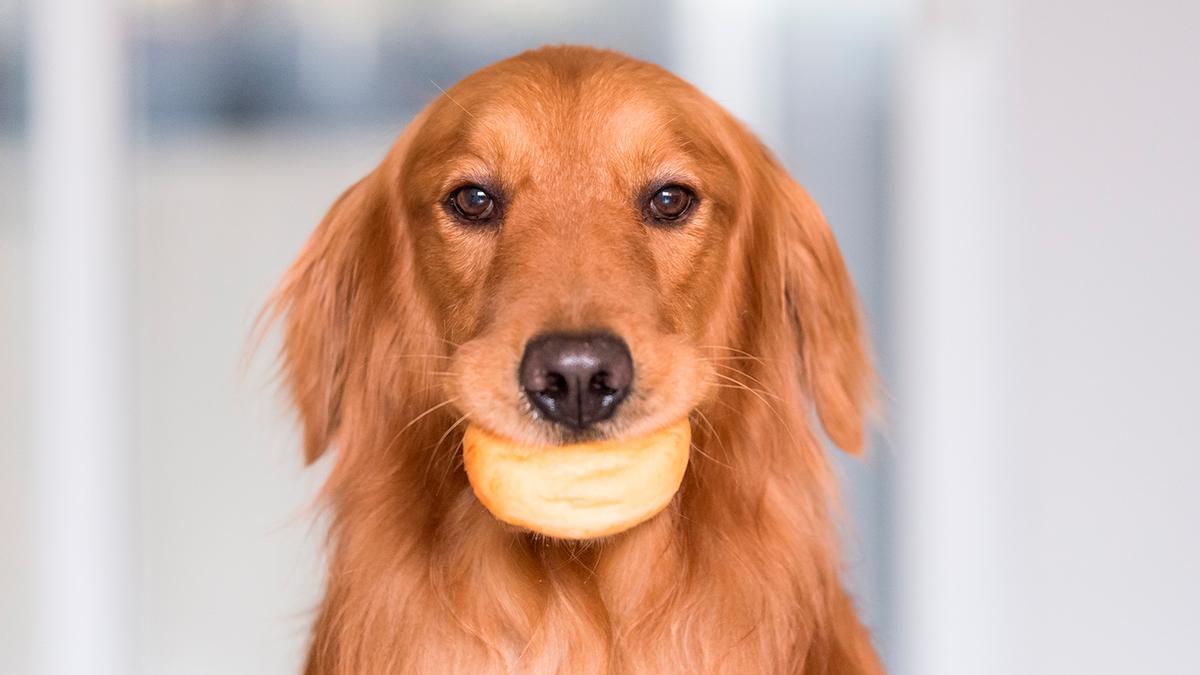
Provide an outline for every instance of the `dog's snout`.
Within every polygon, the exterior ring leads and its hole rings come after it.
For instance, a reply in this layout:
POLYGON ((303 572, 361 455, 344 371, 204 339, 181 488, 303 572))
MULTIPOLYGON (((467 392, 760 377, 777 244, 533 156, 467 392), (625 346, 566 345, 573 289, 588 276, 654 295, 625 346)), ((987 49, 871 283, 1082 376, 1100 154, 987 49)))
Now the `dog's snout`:
POLYGON ((518 374, 520 384, 530 402, 550 420, 580 430, 611 417, 628 392, 634 373, 632 358, 626 343, 617 336, 607 333, 572 334, 550 333, 537 336, 527 343, 518 374))

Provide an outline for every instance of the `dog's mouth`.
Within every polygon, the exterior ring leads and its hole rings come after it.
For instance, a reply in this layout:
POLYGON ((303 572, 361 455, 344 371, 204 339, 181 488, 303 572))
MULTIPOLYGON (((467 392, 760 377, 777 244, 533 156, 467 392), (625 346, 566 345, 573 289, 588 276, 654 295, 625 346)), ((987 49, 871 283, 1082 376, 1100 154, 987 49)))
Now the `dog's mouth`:
POLYGON ((632 339, 633 349, 616 333, 594 330, 570 333, 540 333, 531 338, 499 330, 462 343, 451 356, 446 395, 467 422, 514 443, 531 446, 567 446, 579 444, 619 442, 647 435, 687 417, 700 401, 710 380, 705 361, 682 336, 640 335, 632 339))
POLYGON ((573 540, 593 539, 618 534, 654 517, 670 503, 682 482, 691 448, 691 427, 687 417, 650 433, 621 439, 553 445, 521 443, 492 433, 477 425, 468 426, 463 439, 464 465, 475 496, 498 520, 549 537, 573 540))
POLYGON ((529 339, 520 360, 507 360, 509 342, 492 335, 462 343, 453 355, 451 395, 467 421, 462 444, 464 469, 476 498, 499 521, 522 531, 561 540, 589 540, 616 535, 655 517, 673 501, 686 472, 692 447, 691 416, 712 386, 707 362, 683 336, 641 336, 637 343, 642 358, 636 361, 623 341, 602 333, 590 332, 529 339))

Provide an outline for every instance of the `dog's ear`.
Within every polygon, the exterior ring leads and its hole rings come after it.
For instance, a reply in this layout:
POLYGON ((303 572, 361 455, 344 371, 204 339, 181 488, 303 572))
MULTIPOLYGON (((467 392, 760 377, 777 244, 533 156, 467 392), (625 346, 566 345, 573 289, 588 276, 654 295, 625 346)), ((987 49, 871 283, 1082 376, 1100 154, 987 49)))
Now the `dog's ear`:
POLYGON ((875 379, 867 353, 856 292, 833 234, 820 210, 805 190, 792 179, 777 161, 768 156, 765 185, 770 193, 759 196, 773 214, 782 259, 783 299, 800 351, 803 382, 828 437, 844 451, 855 455, 862 451, 864 439, 864 419, 875 379))
POLYGON ((362 263, 371 239, 371 222, 381 217, 379 199, 373 186, 373 176, 368 176, 344 192, 329 210, 283 278, 267 311, 272 318, 282 318, 283 328, 282 363, 285 379, 303 426, 305 459, 308 464, 319 458, 332 442, 340 421, 349 355, 352 346, 355 314, 365 302, 362 263))

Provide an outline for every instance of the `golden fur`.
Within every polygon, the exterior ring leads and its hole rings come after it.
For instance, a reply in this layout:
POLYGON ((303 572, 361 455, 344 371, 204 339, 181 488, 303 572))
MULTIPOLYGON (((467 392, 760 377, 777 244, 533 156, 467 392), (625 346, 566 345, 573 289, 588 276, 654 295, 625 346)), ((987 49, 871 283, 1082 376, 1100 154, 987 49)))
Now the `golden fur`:
POLYGON ((323 495, 332 512, 330 567, 306 668, 308 674, 443 673, 874 673, 882 670, 842 584, 831 514, 836 489, 809 410, 841 449, 860 452, 864 408, 871 379, 853 289, 831 232, 813 202, 750 133, 711 100, 660 68, 607 51, 558 46, 525 53, 474 73, 437 99, 413 121, 378 167, 339 198, 287 274, 271 309, 284 323, 283 371, 303 423, 307 461, 335 446, 337 455, 323 495), (562 433, 529 412, 513 376, 525 340, 546 329, 606 328, 627 340, 637 368, 637 385, 614 418, 597 427, 602 436, 642 433, 689 414, 696 432, 692 463, 674 504, 650 522, 607 540, 583 543, 547 540, 500 524, 475 500, 461 468, 460 439, 466 420, 528 442, 561 440, 562 433), (636 203, 646 185, 665 178, 688 183, 702 200, 692 219, 675 229, 646 225, 636 203), (470 229, 452 221, 441 205, 456 186, 485 181, 506 195, 501 227, 470 229))

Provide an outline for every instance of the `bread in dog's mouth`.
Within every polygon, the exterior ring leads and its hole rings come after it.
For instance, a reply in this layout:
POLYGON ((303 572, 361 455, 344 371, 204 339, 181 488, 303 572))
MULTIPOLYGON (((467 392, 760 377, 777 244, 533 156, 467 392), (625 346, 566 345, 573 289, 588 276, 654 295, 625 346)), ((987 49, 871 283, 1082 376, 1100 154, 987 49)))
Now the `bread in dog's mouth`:
POLYGON ((682 481, 690 454, 691 432, 689 419, 685 417, 659 430, 636 438, 584 442, 557 446, 528 446, 501 437, 471 423, 463 438, 464 465, 475 495, 490 513, 503 522, 554 538, 577 540, 593 539, 618 534, 654 517, 670 503, 682 481))

